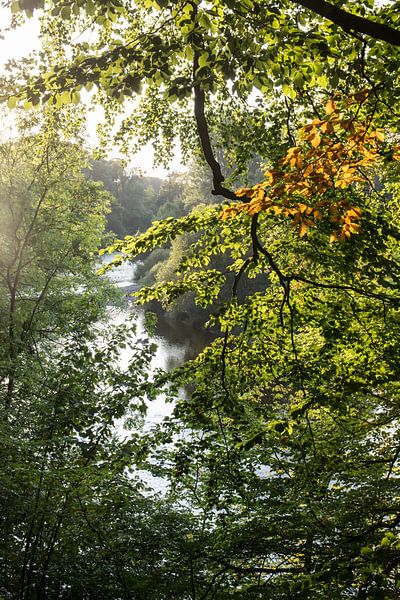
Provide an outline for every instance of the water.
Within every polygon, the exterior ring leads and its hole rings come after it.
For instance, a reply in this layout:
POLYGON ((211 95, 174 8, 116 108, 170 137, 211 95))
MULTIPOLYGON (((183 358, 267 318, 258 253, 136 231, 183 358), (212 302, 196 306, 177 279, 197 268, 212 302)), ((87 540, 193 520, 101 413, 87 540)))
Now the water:
MULTIPOLYGON (((110 306, 108 312, 110 325, 118 326, 128 322, 133 310, 136 315, 136 329, 135 338, 131 341, 148 336, 144 325, 145 315, 143 310, 133 306, 130 295, 137 287, 135 276, 137 265, 126 261, 120 266, 113 269, 106 274, 109 280, 116 286, 126 292, 127 297, 125 307, 110 306)), ((158 347, 149 367, 149 375, 157 369, 168 370, 183 363, 187 354, 187 343, 180 344, 170 342, 167 338, 160 335, 155 335, 149 338, 158 347)), ((163 418, 171 413, 173 407, 170 403, 166 403, 164 397, 161 396, 149 404, 146 420, 146 429, 159 423, 163 418)), ((121 349, 119 358, 120 366, 123 368, 127 366, 131 358, 131 349, 127 347, 121 349)), ((109 258, 104 261, 108 262, 109 258)))
MULTIPOLYGON (((160 313, 155 335, 148 338, 156 345, 157 349, 149 367, 149 377, 156 369, 169 370, 180 365, 200 352, 210 338, 206 332, 195 331, 187 326, 180 326, 174 329, 160 313)), ((133 310, 136 316, 136 326, 135 339, 149 337, 144 327, 145 317, 144 310, 133 305, 130 293, 139 288, 135 280, 137 264, 126 262, 107 273, 108 279, 116 286, 126 292, 126 303, 124 307, 108 306, 108 313, 109 317, 108 324, 117 326, 128 322, 133 310)), ((143 430, 148 432, 162 422, 165 417, 170 416, 174 408, 173 402, 167 402, 162 394, 148 404, 143 430)), ((159 477, 155 477, 145 470, 135 472, 157 493, 164 493, 167 489, 167 482, 159 477)), ((127 366, 131 358, 131 349, 127 347, 120 350, 119 362, 122 368, 127 366)), ((124 418, 116 422, 116 431, 121 438, 129 437, 129 431, 124 426, 124 418)), ((111 261, 110 257, 104 257, 103 262, 111 261)), ((184 389, 180 393, 185 394, 184 389)))
MULTIPOLYGON (((156 333, 151 339, 158 347, 157 353, 152 364, 152 368, 160 368, 166 370, 170 370, 187 360, 196 356, 211 340, 213 336, 206 331, 195 330, 188 325, 180 323, 178 327, 174 327, 165 316, 162 311, 158 311, 158 319, 156 333)), ((145 336, 144 323, 144 310, 132 305, 130 294, 139 288, 135 280, 138 263, 126 262, 106 273, 112 283, 126 293, 127 300, 125 309, 110 307, 110 323, 121 324, 127 320, 132 311, 136 312, 137 320, 137 337, 145 336)), ((103 262, 109 262, 111 257, 103 257, 103 262)), ((124 361, 124 356, 120 359, 124 361)))

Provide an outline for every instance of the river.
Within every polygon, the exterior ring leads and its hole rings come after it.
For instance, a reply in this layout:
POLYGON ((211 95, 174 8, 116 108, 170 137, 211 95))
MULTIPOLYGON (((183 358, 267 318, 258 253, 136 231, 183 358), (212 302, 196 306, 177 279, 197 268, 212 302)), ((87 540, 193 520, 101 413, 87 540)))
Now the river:
MULTIPOLYGON (((170 370, 198 354, 211 338, 206 332, 196 331, 189 327, 182 326, 174 329, 160 313, 155 335, 149 338, 157 347, 149 369, 149 376, 155 369, 170 370)), ((144 326, 145 315, 144 310, 133 305, 130 293, 139 288, 135 278, 137 265, 128 261, 107 272, 107 278, 117 287, 123 290, 126 295, 126 301, 123 307, 109 305, 108 310, 108 325, 120 326, 129 320, 133 310, 136 315, 136 338, 149 337, 144 326)), ((173 404, 166 402, 164 395, 159 395, 156 400, 149 402, 145 419, 144 430, 148 431, 161 422, 163 418, 171 414, 174 408, 173 404)), ((140 474, 144 481, 157 492, 163 492, 166 488, 166 481, 152 476, 147 472, 140 471, 140 474)), ((121 368, 127 366, 132 355, 129 346, 120 350, 119 360, 121 368)), ((123 419, 116 424, 118 435, 122 437, 129 437, 129 431, 124 429, 123 419)), ((111 257, 103 257, 103 264, 110 261, 111 257)))

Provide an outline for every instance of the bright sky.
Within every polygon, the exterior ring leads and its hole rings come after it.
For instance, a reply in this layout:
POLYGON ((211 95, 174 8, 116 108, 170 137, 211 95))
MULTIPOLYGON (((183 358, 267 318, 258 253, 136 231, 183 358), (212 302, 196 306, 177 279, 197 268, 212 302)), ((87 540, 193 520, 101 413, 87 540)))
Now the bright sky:
MULTIPOLYGON (((18 29, 5 33, 3 41, 0 38, 0 71, 2 70, 6 62, 11 59, 19 59, 33 52, 37 51, 40 47, 39 24, 38 19, 34 18, 28 20, 25 24, 18 29)), ((129 167, 140 169, 144 175, 154 176, 164 178, 168 172, 175 171, 182 171, 183 168, 180 162, 180 152, 177 150, 168 170, 161 167, 153 167, 153 151, 152 146, 146 146, 129 160, 129 167)), ((96 145, 96 125, 101 118, 102 114, 101 109, 89 111, 87 126, 88 136, 91 143, 96 145)), ((0 21, 2 24, 2 31, 9 26, 10 19, 10 10, 0 7, 0 21)), ((120 155, 117 149, 111 149, 108 158, 118 158, 120 155)))

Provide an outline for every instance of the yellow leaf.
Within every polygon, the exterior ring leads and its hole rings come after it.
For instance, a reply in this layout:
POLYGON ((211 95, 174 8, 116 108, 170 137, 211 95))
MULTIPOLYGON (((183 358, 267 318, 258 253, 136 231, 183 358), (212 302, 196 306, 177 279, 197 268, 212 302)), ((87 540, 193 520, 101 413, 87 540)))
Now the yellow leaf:
POLYGON ((325 107, 325 110, 328 115, 331 115, 336 109, 336 105, 332 98, 327 103, 325 107))
POLYGON ((316 132, 312 137, 311 139, 311 143, 314 148, 316 148, 320 145, 321 141, 320 135, 316 132))
POLYGON ((257 193, 257 198, 260 202, 261 201, 264 199, 265 195, 265 190, 262 188, 258 188, 257 193))
POLYGON ((340 180, 336 180, 335 184, 335 188, 339 189, 343 189, 347 187, 348 185, 348 183, 343 179, 338 179, 340 180))
POLYGON ((349 223, 349 230, 353 233, 358 233, 360 230, 360 225, 355 223, 351 223, 350 225, 349 223))
POLYGON ((299 231, 300 237, 302 237, 306 234, 308 230, 308 226, 302 221, 301 220, 299 231))
POLYGON ((17 98, 14 96, 12 96, 8 99, 7 104, 8 108, 11 109, 15 108, 15 107, 17 103, 17 98))
POLYGON ((236 196, 241 197, 245 196, 250 198, 252 197, 254 192, 253 191, 251 188, 240 188, 235 191, 236 196))
POLYGON ((329 121, 326 121, 320 126, 321 132, 325 133, 330 132, 328 133, 333 133, 334 129, 332 125, 329 121))

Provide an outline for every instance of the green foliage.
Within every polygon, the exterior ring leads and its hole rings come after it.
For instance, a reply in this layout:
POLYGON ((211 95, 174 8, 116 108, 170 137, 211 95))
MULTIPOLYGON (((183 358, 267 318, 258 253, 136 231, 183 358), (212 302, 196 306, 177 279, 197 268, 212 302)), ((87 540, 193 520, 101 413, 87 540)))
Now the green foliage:
POLYGON ((154 350, 144 339, 131 349, 131 360, 125 370, 117 366, 121 345, 128 344, 133 330, 128 327, 106 334, 87 323, 81 325, 80 331, 66 337, 60 350, 52 348, 44 355, 31 358, 27 370, 18 374, 18 403, 10 407, 7 421, 1 421, 2 455, 0 474, 2 484, 1 563, 1 582, 3 587, 16 597, 58 597, 66 590, 75 598, 83 598, 88 592, 104 599, 119 597, 127 598, 126 587, 141 589, 151 557, 150 550, 143 561, 140 551, 134 551, 138 543, 153 546, 154 561, 159 537, 168 535, 169 521, 167 513, 142 495, 143 485, 128 475, 134 444, 115 436, 116 422, 130 411, 138 421, 145 410, 144 400, 148 391, 147 369, 154 350))
MULTIPOLYGON (((196 82, 213 95, 209 102, 210 123, 230 162, 243 172, 256 151, 265 158, 272 124, 285 125, 285 114, 311 110, 316 99, 329 97, 332 90, 344 94, 373 85, 377 97, 376 116, 383 125, 396 124, 396 117, 385 108, 396 96, 399 86, 396 49, 371 37, 357 38, 347 35, 335 24, 288 0, 230 2, 215 0, 203 3, 178 0, 170 2, 119 1, 96 3, 69 0, 62 5, 50 2, 46 4, 43 26, 53 45, 53 53, 48 53, 49 63, 40 75, 18 89, 10 81, 8 105, 35 106, 42 102, 58 107, 79 101, 84 88, 97 93, 105 107, 108 124, 112 126, 118 111, 124 114, 118 137, 122 144, 128 144, 133 132, 140 144, 152 141, 159 157, 167 160, 175 137, 179 136, 184 153, 197 144, 190 112, 190 99, 196 82), (76 33, 86 27, 94 29, 90 41, 76 41, 76 33), (257 93, 257 108, 247 99, 257 93), (61 39, 55 40, 58 30, 61 39), (64 50, 69 42, 68 55, 64 50)), ((397 23, 396 5, 386 4, 382 7, 367 0, 358 3, 344 2, 342 8, 352 14, 364 15, 373 22, 397 23)), ((23 4, 15 3, 14 10, 24 10, 23 4)))
MULTIPOLYGON (((254 260, 254 217, 207 221, 174 269, 174 279, 137 292, 138 300, 175 302, 178 295, 195 290, 199 304, 215 303, 212 320, 223 332, 197 359, 178 369, 172 377, 175 385, 190 386, 194 393, 178 402, 173 417, 160 431, 159 441, 193 431, 167 453, 153 445, 154 470, 173 480, 177 496, 188 493, 194 510, 215 511, 214 531, 223 538, 218 565, 212 569, 231 577, 225 593, 245 597, 276 598, 341 598, 362 593, 374 599, 384 589, 387 598, 395 598, 398 591, 397 573, 399 520, 397 516, 399 383, 398 374, 399 318, 398 281, 399 198, 393 182, 398 176, 398 166, 392 162, 378 175, 393 195, 385 191, 357 195, 364 216, 361 232, 346 243, 329 245, 323 231, 313 230, 307 238, 299 238, 297 233, 268 212, 258 215, 257 239, 262 249, 254 260), (264 281, 264 289, 240 296, 239 292, 255 276, 264 281), (224 251, 226 261, 223 272, 209 268, 210 258, 224 251), (225 284, 232 290, 230 301, 222 291, 225 284)), ((149 234, 118 248, 127 251, 153 247, 154 236, 149 234)), ((175 246, 177 231, 184 231, 182 219, 166 225, 175 246)), ((221 582, 219 590, 223 599, 226 587, 221 582)))
POLYGON ((0 236, 2 247, 0 266, 1 315, 0 322, 2 344, 1 355, 2 408, 6 408, 12 402, 14 375, 20 368, 24 370, 25 356, 38 353, 38 346, 79 328, 82 322, 96 321, 104 309, 104 298, 111 292, 93 273, 95 252, 100 244, 110 197, 96 184, 88 182, 80 171, 85 164, 83 153, 77 144, 51 130, 52 124, 44 125, 40 134, 31 132, 40 124, 40 117, 30 122, 30 128, 22 121, 19 139, 2 142, 0 149, 1 174, 0 191, 0 236))
MULTIPOLYGON (((151 212, 142 203, 132 233, 103 250, 119 254, 102 271, 160 248, 169 251, 168 261, 154 269, 156 283, 137 292, 139 302, 177 303, 188 294, 211 312, 210 324, 221 333, 198 357, 169 374, 157 373, 149 384, 145 375, 152 349, 145 345, 125 374, 82 339, 73 364, 71 347, 50 373, 67 372, 68 389, 47 387, 66 410, 54 420, 55 434, 67 440, 52 453, 34 450, 48 438, 30 422, 18 432, 22 451, 8 430, 6 440, 22 478, 17 484, 6 474, 8 525, 14 535, 3 552, 24 587, 40 597, 60 597, 60 589, 69 585, 73 597, 215 599, 289 599, 396 598, 399 594, 399 363, 399 223, 398 116, 394 107, 400 86, 397 45, 383 42, 379 22, 390 27, 398 23, 398 2, 379 4, 373 1, 329 3, 251 0, 151 0, 99 2, 46 2, 42 25, 48 40, 47 57, 39 75, 27 76, 23 63, 21 84, 4 77, 4 96, 10 107, 46 104, 56 108, 78 103, 86 88, 102 103, 105 113, 102 144, 106 147, 120 116, 117 140, 125 150, 152 141, 158 161, 167 161, 177 137, 186 158, 201 153, 211 168, 214 192, 234 203, 237 199, 220 172, 222 164, 235 183, 255 184, 260 155, 269 169, 296 143, 298 127, 311 118, 321 123, 322 107, 338 99, 353 112, 343 130, 348 132, 357 119, 369 131, 385 131, 381 160, 358 162, 351 173, 364 185, 341 187, 330 169, 329 205, 342 201, 359 208, 360 225, 345 243, 328 243, 334 211, 302 237, 290 226, 289 211, 257 210, 259 187, 240 192, 257 204, 228 207, 224 212, 202 193, 206 179, 200 171, 186 189, 179 177, 171 178, 158 193, 167 200, 149 230, 135 234, 158 204, 150 193, 151 212), (124 414, 134 390, 139 414, 146 398, 164 390, 177 399, 172 417, 143 436, 134 431, 125 445, 111 435, 111 422, 124 414), (124 469, 133 464, 169 479, 170 487, 167 503, 153 504, 126 479, 124 469), (21 503, 10 500, 21 490, 38 501, 38 516, 30 527, 21 503), (107 430, 93 474, 89 460, 93 434, 103 427, 107 430), (76 33, 89 27, 89 41, 76 40, 76 33), (57 526, 68 512, 70 528, 57 526), (73 400, 76 396, 84 408, 78 415, 73 400), (17 462, 24 453, 32 453, 28 461, 17 462), (94 414, 94 422, 85 414, 85 406, 94 414), (71 544, 71 530, 80 542, 71 544), (76 494, 79 479, 84 489, 76 494)), ((38 393, 38 374, 26 360, 14 375, 22 409, 12 417, 38 419, 51 403, 46 393, 38 393)), ((13 2, 13 13, 30 12, 41 3, 13 2)), ((346 134, 326 128, 331 150, 346 134)), ((318 149, 322 141, 315 127, 306 144, 318 149)), ((130 178, 124 184, 130 195, 141 186, 130 178)), ((294 163, 299 184, 306 178, 301 164, 294 163)), ((16 580, 8 579, 4 587, 18 590, 16 580)), ((294 201, 302 202, 298 186, 294 201)))
POLYGON ((160 194, 161 179, 147 177, 143 177, 126 171, 119 160, 108 161, 104 160, 91 161, 86 175, 94 181, 100 181, 106 189, 114 198, 107 221, 107 229, 111 230, 115 235, 122 236, 129 232, 144 231, 150 226, 164 200, 160 194))

